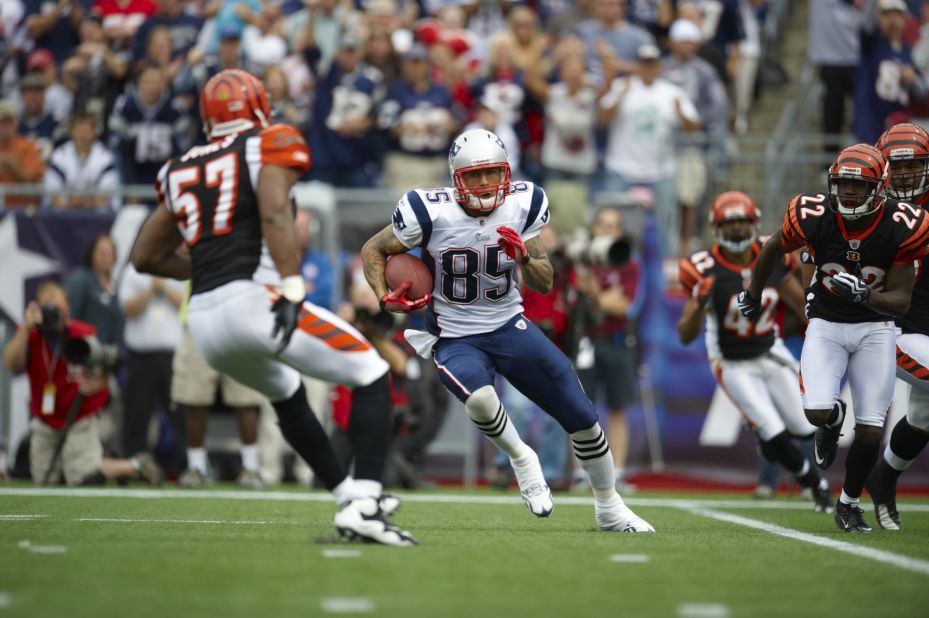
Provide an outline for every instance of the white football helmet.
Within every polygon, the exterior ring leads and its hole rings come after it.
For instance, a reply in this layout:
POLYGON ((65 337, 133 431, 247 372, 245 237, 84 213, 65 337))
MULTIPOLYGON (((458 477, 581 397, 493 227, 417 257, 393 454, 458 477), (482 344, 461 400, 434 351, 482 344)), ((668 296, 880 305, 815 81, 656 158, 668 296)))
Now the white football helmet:
POLYGON ((484 129, 472 129, 461 134, 454 140, 449 153, 449 171, 454 184, 456 201, 464 208, 480 212, 490 212, 502 205, 508 192, 511 179, 511 171, 503 141, 496 134, 484 129), (485 185, 467 186, 463 175, 468 172, 496 168, 502 171, 499 182, 489 183, 485 185))

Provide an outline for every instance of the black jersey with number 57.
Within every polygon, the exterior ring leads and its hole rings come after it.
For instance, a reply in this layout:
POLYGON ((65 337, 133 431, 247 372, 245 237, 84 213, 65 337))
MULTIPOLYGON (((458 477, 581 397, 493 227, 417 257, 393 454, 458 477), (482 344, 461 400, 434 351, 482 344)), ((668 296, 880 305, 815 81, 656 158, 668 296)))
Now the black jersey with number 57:
POLYGON ((762 246, 761 241, 756 241, 751 248, 753 255, 752 262, 744 266, 735 264, 725 258, 719 246, 715 245, 708 251, 699 251, 680 261, 679 276, 682 285, 689 293, 706 277, 714 278, 707 320, 706 344, 710 358, 720 357, 731 360, 743 360, 757 357, 765 353, 775 343, 776 329, 774 314, 779 298, 778 286, 793 270, 793 257, 788 255, 772 274, 762 292, 762 315, 754 324, 739 311, 738 296, 746 287, 750 280, 753 267, 762 246))
MULTIPOLYGON (((302 174, 310 167, 310 152, 302 137, 292 126, 276 124, 262 128, 257 128, 224 137, 207 145, 194 147, 181 157, 167 162, 160 170, 156 182, 159 204, 169 209, 176 218, 178 227, 191 252, 192 270, 192 294, 208 291, 234 280, 258 278, 256 274, 263 262, 263 240, 257 194, 258 180, 262 166, 271 165, 291 168, 302 174)), ((270 270, 274 267, 267 256, 264 261, 270 270)))
POLYGON ((863 304, 850 302, 830 290, 831 276, 841 272, 847 272, 860 277, 873 289, 884 289, 887 273, 891 265, 912 262, 929 252, 929 221, 924 210, 908 203, 888 197, 867 229, 853 232, 847 229, 843 218, 828 207, 828 196, 821 194, 796 195, 788 205, 781 231, 782 246, 789 252, 806 245, 817 266, 812 284, 807 294, 807 312, 809 318, 818 318, 841 323, 856 323, 888 320, 887 316, 877 312, 863 304))

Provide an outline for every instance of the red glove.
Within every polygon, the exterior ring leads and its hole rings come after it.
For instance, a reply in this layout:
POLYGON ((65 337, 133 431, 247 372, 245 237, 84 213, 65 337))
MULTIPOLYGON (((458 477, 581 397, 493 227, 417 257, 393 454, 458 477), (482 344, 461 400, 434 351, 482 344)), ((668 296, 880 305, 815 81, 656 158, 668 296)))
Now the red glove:
POLYGON ((382 311, 405 313, 411 312, 426 306, 431 300, 433 296, 429 293, 418 299, 408 299, 405 295, 412 285, 412 281, 405 281, 396 289, 383 296, 380 300, 380 307, 382 311))
POLYGON ((499 235, 498 244, 509 257, 520 264, 526 264, 529 260, 527 249, 521 237, 513 228, 502 226, 496 229, 499 235))

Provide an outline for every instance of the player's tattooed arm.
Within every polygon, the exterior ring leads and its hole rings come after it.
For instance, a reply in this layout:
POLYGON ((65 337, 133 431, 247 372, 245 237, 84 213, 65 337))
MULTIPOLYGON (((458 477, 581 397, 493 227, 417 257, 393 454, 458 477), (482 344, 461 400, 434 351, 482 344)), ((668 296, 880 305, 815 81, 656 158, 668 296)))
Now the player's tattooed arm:
POLYGON ((912 262, 901 264, 894 264, 888 270, 885 289, 872 288, 866 305, 877 312, 893 317, 902 317, 908 313, 913 289, 915 282, 915 270, 912 262))
POLYGON ((363 261, 363 270, 366 279, 378 298, 383 298, 388 292, 385 276, 386 261, 388 256, 409 251, 408 247, 398 240, 393 232, 393 225, 388 225, 369 239, 362 248, 361 253, 363 261))
POLYGON ((754 267, 750 284, 747 289, 752 298, 760 301, 766 280, 768 281, 776 266, 784 260, 784 256, 786 252, 782 244, 780 230, 770 237, 764 244, 754 267))
POLYGON ((159 205, 145 222, 139 232, 130 254, 131 261, 139 272, 181 280, 185 280, 191 278, 191 265, 189 255, 181 252, 178 248, 183 240, 173 215, 164 205, 159 205))
POLYGON ((532 289, 541 293, 548 293, 553 286, 553 268, 540 237, 537 236, 525 242, 527 253, 529 260, 520 267, 527 285, 532 289))

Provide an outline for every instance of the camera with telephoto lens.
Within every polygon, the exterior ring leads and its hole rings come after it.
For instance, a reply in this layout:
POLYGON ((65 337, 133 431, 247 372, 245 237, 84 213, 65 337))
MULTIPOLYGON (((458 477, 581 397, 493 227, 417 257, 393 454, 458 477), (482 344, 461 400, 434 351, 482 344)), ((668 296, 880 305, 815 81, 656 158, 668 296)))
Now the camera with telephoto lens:
POLYGON ((68 363, 82 366, 92 371, 100 372, 113 370, 120 361, 119 349, 117 345, 101 343, 95 336, 83 338, 70 338, 64 343, 63 354, 68 363))
POLYGON ((566 245, 564 251, 568 258, 577 263, 605 267, 616 267, 624 265, 629 261, 632 251, 632 245, 628 238, 622 238, 616 239, 610 236, 598 236, 593 238, 583 237, 578 237, 566 245))

